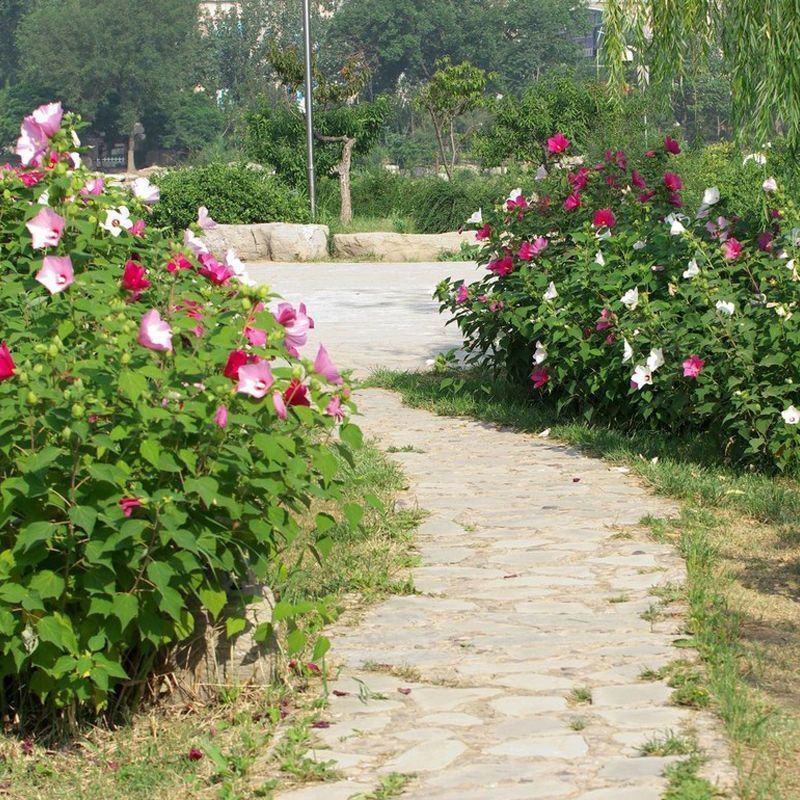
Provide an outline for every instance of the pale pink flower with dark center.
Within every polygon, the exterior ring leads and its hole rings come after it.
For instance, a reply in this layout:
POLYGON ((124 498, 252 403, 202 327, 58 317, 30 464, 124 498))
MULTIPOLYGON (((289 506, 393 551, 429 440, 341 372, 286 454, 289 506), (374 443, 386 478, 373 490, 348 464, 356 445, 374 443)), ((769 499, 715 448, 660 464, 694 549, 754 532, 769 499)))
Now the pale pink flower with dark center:
POLYGON ((237 390, 239 393, 246 394, 257 399, 265 397, 274 382, 274 379, 269 362, 260 358, 257 362, 241 366, 238 371, 238 381, 237 390))
POLYGON ((279 391, 275 391, 272 396, 273 402, 277 416, 282 420, 286 420, 288 415, 287 408, 282 393, 279 391))
POLYGON ((146 204, 154 204, 158 202, 160 198, 160 188, 152 183, 145 177, 139 177, 134 180, 131 186, 134 196, 146 204))
POLYGON ((70 257, 48 256, 44 258, 42 267, 36 274, 35 279, 41 284, 47 288, 51 295, 62 292, 74 282, 74 274, 72 264, 70 257))
POLYGON ((245 335, 249 342, 252 346, 261 347, 265 346, 267 341, 267 331, 260 329, 247 326, 245 329, 245 335))
POLYGON ((187 228, 184 232, 184 245, 192 251, 195 256, 201 256, 210 252, 208 248, 200 238, 190 230, 187 228))
POLYGON ((48 138, 52 138, 60 129, 63 116, 63 110, 61 102, 56 102, 43 105, 34 110, 31 115, 32 120, 39 126, 42 131, 48 138))
POLYGON ((40 125, 36 123, 31 115, 23 119, 15 151, 20 158, 23 166, 42 166, 42 157, 46 150, 49 143, 49 138, 40 125))
POLYGON ((105 186, 105 180, 101 177, 97 177, 90 180, 81 188, 80 193, 83 196, 98 196, 103 193, 105 186))
POLYGON ((32 246, 36 249, 40 249, 57 246, 60 241, 65 225, 65 219, 48 207, 44 207, 31 219, 25 224, 32 237, 32 246))
POLYGON ((173 350, 172 339, 172 331, 168 323, 162 319, 157 309, 152 309, 143 315, 140 325, 138 340, 139 344, 147 348, 155 351, 170 352, 173 350))

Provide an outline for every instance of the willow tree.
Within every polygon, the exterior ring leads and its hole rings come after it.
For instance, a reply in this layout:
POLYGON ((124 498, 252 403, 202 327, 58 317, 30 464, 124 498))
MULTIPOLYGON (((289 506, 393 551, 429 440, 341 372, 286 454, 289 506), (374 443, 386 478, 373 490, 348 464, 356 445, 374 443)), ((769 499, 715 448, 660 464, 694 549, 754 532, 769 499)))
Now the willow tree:
POLYGON ((609 81, 619 94, 625 90, 626 66, 632 54, 641 67, 649 67, 653 81, 672 83, 683 78, 696 55, 720 51, 731 74, 734 123, 741 132, 762 142, 777 134, 783 134, 793 147, 800 146, 800 8, 796 0, 606 0, 604 7, 604 57, 609 73, 609 81))

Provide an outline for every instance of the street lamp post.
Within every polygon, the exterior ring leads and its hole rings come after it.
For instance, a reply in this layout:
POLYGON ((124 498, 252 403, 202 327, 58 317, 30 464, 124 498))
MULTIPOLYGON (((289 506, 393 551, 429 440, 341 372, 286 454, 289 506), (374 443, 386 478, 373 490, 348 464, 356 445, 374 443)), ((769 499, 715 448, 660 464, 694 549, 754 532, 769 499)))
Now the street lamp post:
POLYGON ((310 7, 310 0, 303 0, 304 28, 305 80, 305 103, 307 159, 308 188, 312 221, 316 220, 316 196, 314 154, 313 105, 312 53, 310 7))

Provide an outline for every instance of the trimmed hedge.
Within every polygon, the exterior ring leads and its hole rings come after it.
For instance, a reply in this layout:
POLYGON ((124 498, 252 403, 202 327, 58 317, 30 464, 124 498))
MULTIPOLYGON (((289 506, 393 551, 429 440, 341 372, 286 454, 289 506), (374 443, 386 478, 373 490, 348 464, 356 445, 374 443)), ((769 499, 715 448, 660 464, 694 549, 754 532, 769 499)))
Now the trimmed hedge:
POLYGON ((153 207, 152 224, 180 232, 197 219, 197 207, 205 205, 213 219, 222 224, 243 224, 269 222, 310 222, 307 201, 301 192, 288 186, 271 174, 253 169, 243 164, 212 164, 208 166, 173 170, 152 178, 161 190, 160 201, 153 207))

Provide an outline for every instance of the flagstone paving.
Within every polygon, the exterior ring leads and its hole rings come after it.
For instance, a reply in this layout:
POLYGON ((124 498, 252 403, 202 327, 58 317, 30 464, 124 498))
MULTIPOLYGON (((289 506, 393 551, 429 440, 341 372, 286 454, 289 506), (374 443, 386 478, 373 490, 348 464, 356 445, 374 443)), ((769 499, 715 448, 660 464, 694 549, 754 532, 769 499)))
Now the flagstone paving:
MULTIPOLYGON (((710 714, 670 705, 671 690, 662 682, 641 681, 640 674, 688 654, 672 643, 685 632, 681 608, 669 607, 663 620, 650 623, 641 617, 654 601, 652 588, 685 580, 684 566, 670 547, 652 542, 637 524, 645 515, 670 515, 675 509, 608 465, 560 444, 473 421, 445 418, 404 407, 397 396, 379 389, 358 392, 362 428, 385 447, 408 449, 394 455, 407 473, 410 487, 398 502, 430 512, 416 536, 421 565, 412 572, 417 594, 392 598, 371 608, 355 625, 339 624, 332 632, 334 661, 341 668, 334 682, 313 756, 336 764, 343 778, 278 794, 277 800, 345 799, 374 790, 383 775, 394 772, 414 775, 401 797, 416 800, 659 800, 667 784, 662 771, 676 759, 641 756, 641 745, 668 732, 695 731, 709 759, 703 774, 728 792, 735 780, 717 724, 710 714), (591 703, 579 703, 576 688, 591 693, 591 703)), ((397 273, 404 283, 393 288, 379 265, 358 264, 364 296, 359 329, 349 317, 325 319, 325 341, 356 341, 362 330, 383 330, 381 341, 341 349, 364 372, 377 352, 402 354, 385 366, 407 366, 424 359, 436 335, 429 319, 418 327, 413 352, 403 354, 403 335, 416 317, 435 313, 435 305, 420 298, 422 308, 402 309, 421 285, 450 272, 451 265, 422 265, 417 272, 397 273)), ((323 277, 317 290, 307 276, 303 296, 312 314, 331 300, 323 277)), ((291 294, 290 274, 264 267, 278 292, 291 294)))

